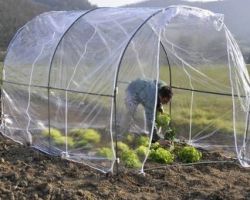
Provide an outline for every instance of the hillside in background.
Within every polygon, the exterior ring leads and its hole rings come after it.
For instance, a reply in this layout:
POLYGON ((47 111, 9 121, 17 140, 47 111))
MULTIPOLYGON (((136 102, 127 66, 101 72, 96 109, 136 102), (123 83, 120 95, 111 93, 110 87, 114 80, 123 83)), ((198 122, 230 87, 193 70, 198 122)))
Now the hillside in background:
POLYGON ((171 5, 187 5, 201 8, 210 10, 214 12, 224 14, 225 19, 225 23, 234 36, 238 43, 244 55, 245 60, 250 64, 250 28, 249 24, 250 16, 250 0, 229 0, 210 2, 203 3, 199 2, 190 2, 182 0, 149 0, 144 2, 136 4, 130 5, 133 7, 167 7, 171 5))
POLYGON ((86 0, 0 0, 0 60, 1 58, 1 52, 6 51, 8 45, 11 39, 19 28, 24 25, 27 21, 31 20, 35 16, 46 11, 57 10, 63 10, 90 9, 94 7, 86 0))
POLYGON ((89 0, 31 0, 35 3, 43 4, 44 5, 48 7, 52 10, 84 10, 93 8, 93 6, 87 1, 89 0))
POLYGON ((0 0, 0 52, 1 50, 5 50, 10 40, 13 36, 17 29, 37 14, 38 14, 47 10, 49 8, 40 4, 35 4, 30 1, 32 0, 0 0))

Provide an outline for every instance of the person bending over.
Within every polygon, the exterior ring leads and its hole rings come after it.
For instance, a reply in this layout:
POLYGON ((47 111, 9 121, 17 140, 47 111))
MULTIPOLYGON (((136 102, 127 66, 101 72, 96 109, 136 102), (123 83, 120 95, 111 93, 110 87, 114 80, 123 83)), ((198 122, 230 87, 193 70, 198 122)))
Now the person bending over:
MULTIPOLYGON (((137 108, 140 104, 145 108, 146 122, 148 130, 150 132, 153 124, 154 114, 155 98, 156 86, 158 91, 156 110, 156 113, 159 112, 162 114, 164 113, 163 105, 169 104, 168 103, 171 99, 173 95, 172 90, 164 81, 159 80, 157 85, 156 80, 141 79, 137 79, 137 80, 132 81, 128 86, 126 90, 125 104, 128 112, 127 114, 129 118, 129 119, 127 123, 129 127, 130 127, 132 119, 134 119, 134 116, 137 108)), ((158 136, 156 127, 153 127, 153 135, 152 142, 155 142, 161 138, 158 136)))

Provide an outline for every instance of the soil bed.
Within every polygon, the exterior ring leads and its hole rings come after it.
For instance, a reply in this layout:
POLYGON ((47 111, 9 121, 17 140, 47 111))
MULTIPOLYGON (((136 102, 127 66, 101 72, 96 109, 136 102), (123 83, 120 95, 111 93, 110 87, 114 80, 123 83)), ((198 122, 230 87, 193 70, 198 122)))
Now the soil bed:
POLYGON ((0 199, 46 199, 50 200, 59 199, 75 200, 80 199, 180 199, 250 199, 250 170, 240 166, 236 160, 225 157, 218 152, 211 152, 203 151, 203 163, 191 165, 181 165, 179 162, 172 165, 160 165, 148 162, 145 167, 145 175, 138 174, 137 172, 122 172, 117 176, 108 176, 81 164, 69 162, 60 158, 52 157, 43 154, 30 148, 20 145, 0 136, 0 199), (219 161, 217 162, 207 162, 205 161, 219 161))

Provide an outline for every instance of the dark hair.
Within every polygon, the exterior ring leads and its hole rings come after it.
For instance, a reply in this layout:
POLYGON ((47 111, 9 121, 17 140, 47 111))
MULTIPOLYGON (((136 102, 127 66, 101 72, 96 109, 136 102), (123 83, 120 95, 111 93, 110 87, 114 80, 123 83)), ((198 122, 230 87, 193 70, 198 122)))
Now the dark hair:
POLYGON ((158 95, 160 95, 162 97, 169 97, 167 98, 171 99, 173 95, 172 89, 168 86, 161 86, 163 87, 159 88, 158 95))

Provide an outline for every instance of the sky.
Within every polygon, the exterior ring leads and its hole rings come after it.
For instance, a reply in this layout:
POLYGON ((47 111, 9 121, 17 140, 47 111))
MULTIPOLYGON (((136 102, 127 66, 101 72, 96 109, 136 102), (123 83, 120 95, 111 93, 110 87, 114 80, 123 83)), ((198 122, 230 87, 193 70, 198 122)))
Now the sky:
MULTIPOLYGON (((126 5, 133 3, 136 3, 141 2, 146 0, 89 0, 90 3, 98 6, 99 7, 114 7, 126 5)), ((218 1, 216 0, 185 0, 188 1, 198 1, 203 2, 214 1, 218 1)))

